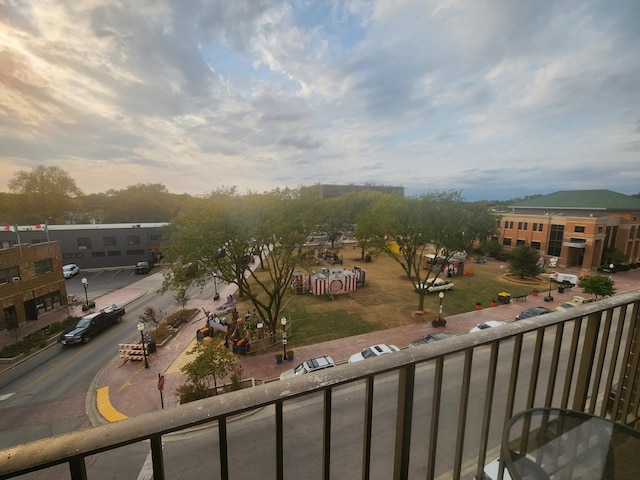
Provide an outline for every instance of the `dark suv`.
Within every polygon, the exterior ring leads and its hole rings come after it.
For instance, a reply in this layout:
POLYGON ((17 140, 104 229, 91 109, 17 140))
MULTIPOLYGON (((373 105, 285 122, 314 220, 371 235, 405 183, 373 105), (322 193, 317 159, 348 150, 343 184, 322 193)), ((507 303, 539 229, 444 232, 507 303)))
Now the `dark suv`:
POLYGON ((125 308, 114 305, 103 309, 98 312, 92 313, 81 318, 74 328, 60 335, 59 342, 63 345, 69 345, 81 343, 87 344, 92 337, 109 327, 120 322, 125 312, 125 308))
POLYGON ((153 263, 148 261, 141 261, 136 264, 135 271, 136 274, 145 274, 150 272, 153 268, 153 263))

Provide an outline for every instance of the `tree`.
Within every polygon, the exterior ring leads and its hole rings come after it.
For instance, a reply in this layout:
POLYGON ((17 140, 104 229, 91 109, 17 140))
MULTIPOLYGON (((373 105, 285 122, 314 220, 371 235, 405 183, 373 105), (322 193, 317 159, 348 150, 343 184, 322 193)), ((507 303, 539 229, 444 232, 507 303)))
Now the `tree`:
POLYGON ((183 366, 180 370, 185 373, 189 381, 195 386, 195 390, 199 392, 204 393, 211 388, 211 382, 213 382, 213 388, 217 396, 217 384, 218 380, 224 379, 227 375, 236 371, 240 367, 235 364, 236 356, 223 345, 212 342, 208 343, 201 342, 197 344, 187 353, 196 355, 195 359, 183 366))
POLYGON ((520 278, 537 276, 540 272, 540 268, 538 266, 539 253, 528 245, 520 245, 513 249, 509 256, 508 261, 509 267, 512 274, 521 276, 520 278))
POLYGON ((300 259, 301 247, 304 241, 305 203, 299 201, 297 191, 285 189, 262 194, 237 195, 231 192, 215 192, 208 198, 193 202, 173 221, 168 229, 169 245, 165 255, 166 261, 177 264, 165 277, 163 291, 193 284, 202 286, 213 279, 214 272, 224 282, 237 284, 240 298, 246 295, 271 332, 276 333, 279 323, 285 294, 289 291, 294 270, 300 259), (186 276, 180 273, 179 265, 195 265, 192 275, 186 276), (251 267, 257 256, 261 259, 261 271, 254 275, 251 267))
POLYGON ((416 198, 393 198, 391 202, 386 203, 383 207, 386 212, 380 214, 380 227, 387 233, 386 238, 397 241, 400 253, 395 253, 389 249, 385 250, 404 270, 419 294, 419 310, 424 309, 424 298, 428 290, 422 287, 439 277, 450 260, 457 255, 465 255, 475 241, 487 238, 495 233, 497 218, 485 205, 464 202, 459 192, 452 191, 429 194, 416 198), (428 251, 437 254, 437 261, 425 268, 425 255, 428 251))
POLYGON ((10 191, 15 194, 12 211, 9 215, 9 221, 17 223, 64 223, 69 213, 75 207, 75 198, 83 194, 66 171, 56 166, 49 167, 37 166, 30 171, 22 170, 15 173, 9 181, 8 186, 10 191))
POLYGON ((578 280, 578 286, 582 288, 585 293, 592 294, 597 298, 599 296, 606 296, 613 295, 615 292, 614 283, 612 279, 608 277, 600 275, 587 275, 578 280))

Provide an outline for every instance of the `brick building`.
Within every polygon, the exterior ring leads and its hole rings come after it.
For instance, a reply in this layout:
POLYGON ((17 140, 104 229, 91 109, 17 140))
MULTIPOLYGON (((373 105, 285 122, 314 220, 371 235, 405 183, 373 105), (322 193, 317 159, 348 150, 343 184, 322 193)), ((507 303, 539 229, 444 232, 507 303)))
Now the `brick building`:
POLYGON ((624 253, 629 263, 639 262, 640 258, 640 199, 608 190, 581 190, 579 191, 563 191, 526 200, 510 207, 511 211, 502 214, 499 230, 499 240, 506 254, 516 246, 526 244, 539 251, 547 263, 551 260, 556 260, 559 267, 574 267, 586 272, 605 264, 607 260, 605 253, 608 248, 616 248, 624 253))
POLYGON ((58 241, 34 244, 21 244, 0 250, 0 330, 5 330, 27 322, 37 320, 38 316, 66 305, 67 294, 65 281, 62 272, 62 256, 58 241))

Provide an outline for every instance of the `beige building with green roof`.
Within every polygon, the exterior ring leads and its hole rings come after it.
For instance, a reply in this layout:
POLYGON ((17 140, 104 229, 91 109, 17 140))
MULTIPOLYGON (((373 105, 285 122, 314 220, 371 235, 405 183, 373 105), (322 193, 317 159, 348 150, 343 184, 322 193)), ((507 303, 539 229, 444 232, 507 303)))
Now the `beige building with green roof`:
POLYGON ((640 261, 640 199, 608 190, 579 190, 577 191, 562 191, 539 197, 526 200, 510 207, 510 212, 502 214, 499 230, 499 240, 506 254, 516 246, 526 244, 538 250, 548 265, 556 259, 559 268, 574 267, 586 273, 608 262, 604 252, 611 246, 625 253, 629 264, 640 261))

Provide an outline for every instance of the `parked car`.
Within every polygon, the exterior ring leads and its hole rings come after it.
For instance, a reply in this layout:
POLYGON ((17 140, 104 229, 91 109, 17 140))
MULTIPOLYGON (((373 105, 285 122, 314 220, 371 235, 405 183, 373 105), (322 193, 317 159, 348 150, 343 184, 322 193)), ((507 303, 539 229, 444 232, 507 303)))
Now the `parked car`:
POLYGON ((551 310, 545 307, 540 306, 538 307, 533 307, 525 310, 515 317, 515 320, 521 320, 553 312, 551 310))
POLYGON ((454 287, 454 283, 448 280, 440 278, 432 279, 426 282, 422 282, 415 287, 418 291, 421 289, 426 289, 427 293, 439 291, 448 290, 454 287))
POLYGON ((79 273, 80 270, 77 264, 68 264, 63 266, 63 275, 65 279, 67 279, 71 278, 79 273))
POLYGON ((382 344, 378 344, 366 348, 360 352, 352 355, 349 359, 349 363, 352 363, 379 356, 399 351, 400 350, 397 346, 393 345, 382 344))
POLYGON ((479 324, 471 329, 470 333, 478 332, 489 328, 500 327, 498 326, 506 325, 506 322, 500 321, 495 321, 491 320, 479 324))
POLYGON ((301 362, 297 367, 281 373, 280 378, 281 380, 291 378, 295 376, 306 374, 335 366, 333 359, 329 356, 323 356, 301 362))
POLYGON ((83 317, 79 320, 74 328, 60 335, 59 341, 63 346, 81 343, 87 344, 93 336, 101 332, 107 328, 120 322, 125 312, 125 308, 114 305, 103 309, 98 312, 92 313, 83 317))
POLYGON ((153 263, 151 262, 145 261, 141 261, 136 264, 135 271, 136 274, 145 274, 150 272, 153 268, 153 263))
POLYGON ((411 342, 408 346, 412 348, 426 344, 433 343, 437 341, 443 340, 454 336, 453 334, 444 332, 438 332, 436 333, 428 334, 417 340, 411 342))

